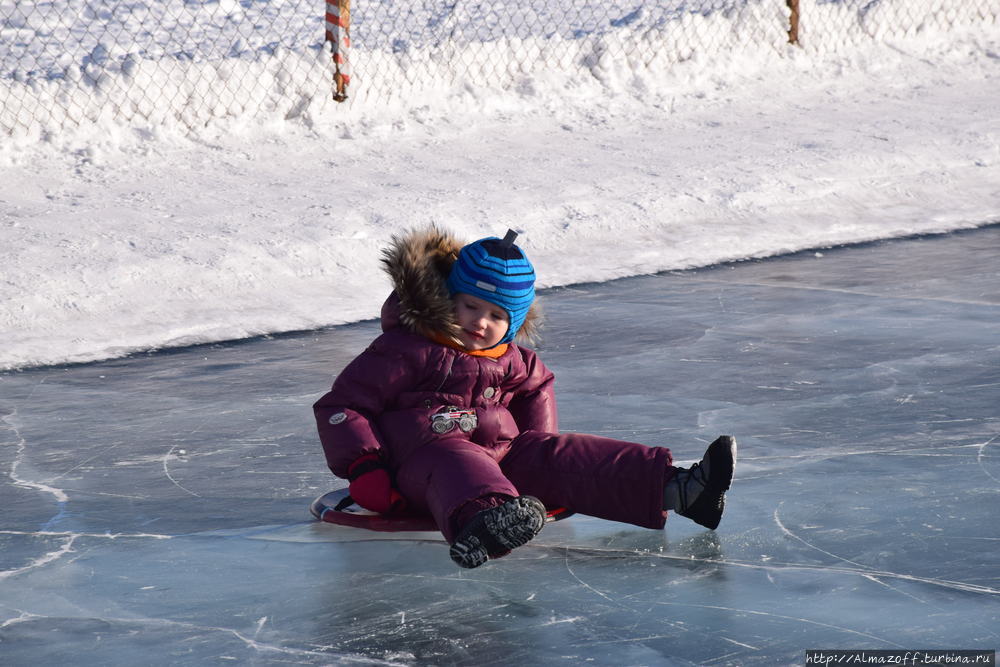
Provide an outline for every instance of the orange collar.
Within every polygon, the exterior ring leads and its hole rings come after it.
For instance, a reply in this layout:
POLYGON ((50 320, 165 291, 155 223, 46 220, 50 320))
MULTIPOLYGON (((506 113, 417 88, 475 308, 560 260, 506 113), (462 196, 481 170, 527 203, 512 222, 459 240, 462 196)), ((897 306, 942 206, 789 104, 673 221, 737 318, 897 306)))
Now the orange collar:
POLYGON ((463 352, 472 356, 496 359, 502 356, 506 353, 509 347, 509 343, 502 343, 488 349, 482 350, 469 350, 454 340, 442 334, 436 334, 433 338, 434 341, 463 352))

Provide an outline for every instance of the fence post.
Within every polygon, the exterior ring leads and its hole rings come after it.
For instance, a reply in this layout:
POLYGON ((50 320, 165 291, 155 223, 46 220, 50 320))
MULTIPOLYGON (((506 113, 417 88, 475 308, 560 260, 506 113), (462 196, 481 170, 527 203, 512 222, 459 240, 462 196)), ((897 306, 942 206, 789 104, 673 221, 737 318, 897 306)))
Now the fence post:
POLYGON ((325 39, 331 44, 334 68, 333 81, 333 100, 340 102, 345 101, 348 97, 347 92, 350 82, 350 64, 348 58, 348 52, 350 48, 350 0, 326 0, 326 11, 325 15, 326 31, 325 39))
POLYGON ((786 3, 790 11, 788 35, 789 39, 788 42, 793 45, 798 45, 799 15, 799 0, 786 0, 786 3))

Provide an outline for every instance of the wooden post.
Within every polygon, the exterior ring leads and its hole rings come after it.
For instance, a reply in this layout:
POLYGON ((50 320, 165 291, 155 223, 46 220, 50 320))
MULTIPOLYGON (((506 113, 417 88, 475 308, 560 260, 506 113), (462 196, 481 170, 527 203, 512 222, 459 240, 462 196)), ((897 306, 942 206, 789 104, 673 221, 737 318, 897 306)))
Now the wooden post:
POLYGON ((350 65, 348 57, 350 46, 350 0, 327 0, 325 17, 326 29, 326 40, 331 43, 334 68, 333 81, 333 100, 340 102, 345 101, 348 97, 347 92, 350 82, 350 65))
POLYGON ((788 42, 793 45, 799 45, 799 39, 798 35, 799 27, 799 0, 786 0, 786 3, 790 11, 788 35, 789 39, 788 42))

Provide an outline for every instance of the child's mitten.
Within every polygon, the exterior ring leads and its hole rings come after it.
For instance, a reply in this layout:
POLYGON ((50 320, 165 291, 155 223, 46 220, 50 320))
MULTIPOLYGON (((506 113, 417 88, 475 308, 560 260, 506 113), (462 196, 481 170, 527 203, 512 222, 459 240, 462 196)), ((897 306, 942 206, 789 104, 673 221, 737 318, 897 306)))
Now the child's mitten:
POLYGON ((355 502, 366 509, 383 514, 400 511, 405 508, 406 502, 402 496, 392 485, 388 470, 382 462, 377 454, 367 454, 357 459, 350 467, 348 472, 349 486, 349 493, 355 502))

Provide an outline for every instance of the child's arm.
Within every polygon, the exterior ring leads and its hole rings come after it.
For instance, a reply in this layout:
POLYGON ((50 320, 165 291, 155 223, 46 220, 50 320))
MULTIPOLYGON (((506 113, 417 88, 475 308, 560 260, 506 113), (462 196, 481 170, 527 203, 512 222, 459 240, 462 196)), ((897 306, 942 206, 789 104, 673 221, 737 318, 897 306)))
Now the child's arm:
POLYGON ((542 362, 533 351, 521 348, 527 371, 527 376, 517 389, 508 407, 516 422, 520 431, 534 430, 549 433, 558 433, 557 407, 554 391, 554 375, 542 362))
POLYGON ((347 479, 350 467, 363 456, 375 455, 382 459, 383 440, 374 421, 384 410, 389 401, 403 389, 413 383, 411 368, 406 359, 392 346, 380 343, 378 338, 371 346, 349 364, 336 379, 331 390, 317 401, 313 406, 321 441, 328 466, 336 476, 347 479))

